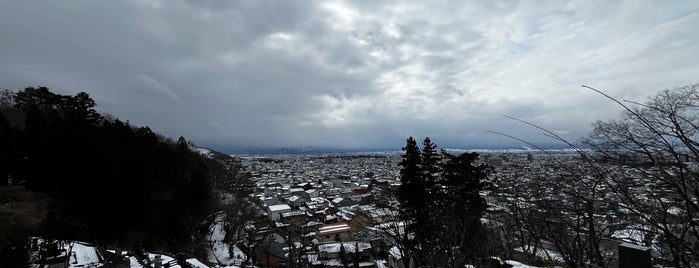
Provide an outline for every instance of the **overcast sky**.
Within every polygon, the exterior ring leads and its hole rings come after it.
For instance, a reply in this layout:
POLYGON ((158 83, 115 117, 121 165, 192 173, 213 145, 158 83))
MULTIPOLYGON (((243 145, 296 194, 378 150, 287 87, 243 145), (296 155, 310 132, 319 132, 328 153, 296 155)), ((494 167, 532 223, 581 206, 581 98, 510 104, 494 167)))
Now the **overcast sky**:
POLYGON ((17 90, 30 86, 46 86, 61 94, 89 93, 103 111, 171 137, 184 136, 199 145, 318 146, 401 148, 408 136, 429 136, 441 147, 478 147, 512 142, 486 130, 499 131, 533 141, 549 141, 541 132, 502 116, 511 115, 553 130, 574 141, 587 134, 593 121, 615 118, 621 108, 580 85, 594 86, 618 98, 641 101, 661 89, 699 82, 699 3, 695 1, 271 1, 189 1, 167 0, 86 1, 3 1, 0 5, 0 88, 17 90))

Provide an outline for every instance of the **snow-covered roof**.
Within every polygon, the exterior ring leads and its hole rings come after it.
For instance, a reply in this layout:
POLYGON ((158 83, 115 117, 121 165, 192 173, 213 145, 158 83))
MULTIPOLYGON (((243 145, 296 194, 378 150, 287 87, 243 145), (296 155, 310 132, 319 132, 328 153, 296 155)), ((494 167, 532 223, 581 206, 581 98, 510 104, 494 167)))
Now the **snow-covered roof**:
POLYGON ((321 197, 312 197, 309 199, 313 202, 324 202, 325 200, 325 198, 321 197))
POLYGON ((364 262, 359 262, 358 266, 361 267, 373 267, 375 266, 375 262, 369 261, 362 261, 364 262))
POLYGON ((287 210, 291 210, 291 208, 290 206, 285 204, 280 204, 282 205, 273 205, 268 207, 271 212, 282 211, 287 210))
POLYGON ((346 223, 345 222, 341 222, 339 223, 327 224, 319 228, 318 231, 320 235, 326 235, 347 232, 350 230, 350 226, 346 223))
POLYGON ((305 215, 305 211, 299 210, 294 210, 296 211, 292 211, 281 213, 282 217, 291 217, 296 216, 305 215))
POLYGON ((647 251, 651 249, 651 248, 634 244, 630 243, 626 243, 624 242, 619 245, 620 247, 624 247, 638 250, 643 251, 647 251))
POLYGON ((348 241, 350 242, 337 242, 322 244, 318 245, 319 252, 324 252, 333 253, 340 252, 340 248, 344 246, 345 252, 361 252, 371 248, 370 243, 364 242, 348 241))
POLYGON ((320 225, 322 225, 322 223, 315 221, 311 221, 307 222, 307 223, 302 226, 304 227, 310 227, 320 225))

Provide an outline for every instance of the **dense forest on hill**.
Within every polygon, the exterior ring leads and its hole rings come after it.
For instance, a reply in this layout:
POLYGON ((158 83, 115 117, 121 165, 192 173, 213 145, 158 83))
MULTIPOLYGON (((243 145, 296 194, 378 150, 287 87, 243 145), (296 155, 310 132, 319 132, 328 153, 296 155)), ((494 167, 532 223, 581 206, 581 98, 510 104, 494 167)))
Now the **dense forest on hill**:
POLYGON ((62 239, 78 239, 128 249, 165 250, 171 252, 197 253, 205 244, 204 239, 219 204, 212 190, 209 169, 220 169, 217 164, 190 150, 190 144, 182 137, 175 141, 156 134, 147 127, 137 127, 109 116, 104 116, 94 110, 95 103, 86 92, 72 96, 56 94, 44 87, 28 88, 18 92, 4 90, 0 97, 0 163, 0 190, 4 193, 0 199, 0 261, 9 262, 23 248, 28 236, 62 239))

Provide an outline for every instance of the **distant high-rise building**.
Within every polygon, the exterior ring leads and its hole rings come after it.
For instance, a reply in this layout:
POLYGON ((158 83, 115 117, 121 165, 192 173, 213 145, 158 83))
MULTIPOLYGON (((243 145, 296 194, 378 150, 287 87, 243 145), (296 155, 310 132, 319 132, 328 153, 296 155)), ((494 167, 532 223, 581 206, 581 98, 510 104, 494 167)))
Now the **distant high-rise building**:
POLYGON ((332 164, 333 162, 333 157, 330 155, 328 155, 325 159, 325 164, 332 164))

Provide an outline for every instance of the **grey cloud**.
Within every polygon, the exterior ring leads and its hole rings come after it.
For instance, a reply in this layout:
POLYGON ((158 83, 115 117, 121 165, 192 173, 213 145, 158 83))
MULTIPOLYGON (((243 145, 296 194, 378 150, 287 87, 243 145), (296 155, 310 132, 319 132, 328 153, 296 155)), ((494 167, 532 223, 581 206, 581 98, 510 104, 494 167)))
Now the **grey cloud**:
POLYGON ((200 144, 269 145, 328 145, 342 147, 400 147, 407 136, 430 136, 441 145, 496 144, 507 139, 487 134, 486 130, 504 131, 534 140, 545 139, 540 133, 500 117, 507 113, 560 131, 573 139, 586 133, 590 121, 615 117, 619 108, 578 87, 582 84, 595 85, 621 98, 646 96, 661 88, 695 82, 699 64, 697 38, 698 8, 689 4, 649 3, 647 7, 632 3, 546 2, 533 5, 516 1, 445 2, 363 1, 330 2, 284 1, 135 1, 104 2, 78 1, 21 1, 5 3, 0 11, 0 87, 16 89, 40 84, 66 94, 87 91, 104 111, 175 137, 183 135, 200 144))

